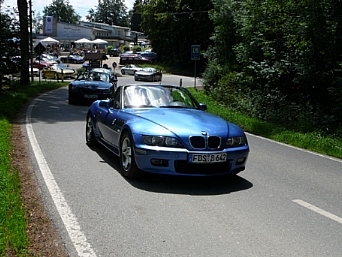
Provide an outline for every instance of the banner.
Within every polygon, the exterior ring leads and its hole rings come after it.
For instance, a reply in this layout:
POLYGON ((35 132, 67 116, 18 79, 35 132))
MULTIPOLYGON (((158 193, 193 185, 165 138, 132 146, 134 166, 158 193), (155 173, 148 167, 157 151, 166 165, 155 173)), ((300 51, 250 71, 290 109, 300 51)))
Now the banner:
POLYGON ((48 34, 53 32, 53 16, 46 16, 45 19, 45 33, 48 34))

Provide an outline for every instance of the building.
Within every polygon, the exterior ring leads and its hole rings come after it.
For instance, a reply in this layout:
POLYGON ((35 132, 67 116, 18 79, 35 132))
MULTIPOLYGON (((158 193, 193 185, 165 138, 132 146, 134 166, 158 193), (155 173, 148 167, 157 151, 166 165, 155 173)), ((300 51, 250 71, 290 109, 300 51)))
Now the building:
POLYGON ((101 23, 81 21, 77 24, 71 24, 63 22, 58 22, 53 16, 48 16, 43 18, 43 34, 36 36, 35 41, 37 43, 42 39, 46 37, 51 37, 59 41, 65 50, 69 50, 73 48, 80 47, 84 48, 89 47, 86 43, 81 46, 77 46, 74 42, 82 38, 88 39, 92 41, 96 39, 100 39, 104 40, 108 42, 108 44, 94 45, 90 47, 100 48, 98 49, 104 48, 109 45, 116 48, 122 45, 128 45, 132 42, 134 42, 136 37, 135 34, 131 35, 131 31, 129 27, 123 27, 114 25, 110 25, 101 23))

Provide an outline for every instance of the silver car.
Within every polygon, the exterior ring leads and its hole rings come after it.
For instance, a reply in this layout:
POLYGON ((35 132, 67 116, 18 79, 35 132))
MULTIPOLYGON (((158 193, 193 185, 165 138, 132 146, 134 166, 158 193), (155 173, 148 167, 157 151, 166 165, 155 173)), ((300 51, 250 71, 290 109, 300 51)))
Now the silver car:
POLYGON ((124 67, 120 69, 122 70, 121 71, 122 75, 126 75, 124 74, 131 75, 135 75, 135 72, 138 71, 142 70, 142 68, 137 66, 133 64, 129 64, 124 67))

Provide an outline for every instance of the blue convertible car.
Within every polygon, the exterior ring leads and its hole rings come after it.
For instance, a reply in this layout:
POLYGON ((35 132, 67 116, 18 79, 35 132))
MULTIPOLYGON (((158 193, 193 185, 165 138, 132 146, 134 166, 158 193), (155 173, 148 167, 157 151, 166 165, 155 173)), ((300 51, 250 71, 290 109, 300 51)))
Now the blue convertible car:
POLYGON ((161 174, 192 176, 208 176, 228 174, 236 174, 244 170, 249 152, 249 148, 244 131, 239 127, 219 117, 206 112, 206 105, 198 103, 186 88, 177 86, 161 85, 132 84, 118 87, 111 99, 94 101, 88 111, 86 121, 86 142, 88 146, 94 146, 100 143, 119 157, 122 175, 131 178, 139 176, 143 172, 161 174))

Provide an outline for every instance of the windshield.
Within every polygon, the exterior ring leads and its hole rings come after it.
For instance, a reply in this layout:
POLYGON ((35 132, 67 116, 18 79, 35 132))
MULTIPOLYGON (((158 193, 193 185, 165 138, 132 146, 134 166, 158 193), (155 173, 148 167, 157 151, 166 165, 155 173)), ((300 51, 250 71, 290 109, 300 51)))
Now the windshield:
POLYGON ((110 75, 108 73, 96 72, 84 72, 78 76, 77 80, 81 80, 96 81, 106 82, 110 82, 110 75))
POLYGON ((142 71, 147 72, 154 72, 157 70, 153 68, 143 68, 142 71))
POLYGON ((188 93, 180 88, 169 87, 157 86, 132 85, 132 86, 125 87, 124 94, 124 108, 143 107, 180 107, 193 108, 197 108, 196 104, 188 93))

